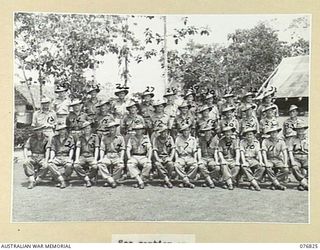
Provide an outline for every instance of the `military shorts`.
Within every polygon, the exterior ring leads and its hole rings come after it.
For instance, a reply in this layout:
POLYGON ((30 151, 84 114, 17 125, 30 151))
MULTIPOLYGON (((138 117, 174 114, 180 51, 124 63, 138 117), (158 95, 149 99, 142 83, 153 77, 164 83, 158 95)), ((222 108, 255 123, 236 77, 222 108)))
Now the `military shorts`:
POLYGON ((34 176, 35 174, 40 172, 40 170, 44 170, 47 169, 47 165, 45 164, 45 160, 43 154, 37 154, 29 157, 25 160, 23 164, 25 175, 29 177, 30 176, 34 176))
POLYGON ((284 168, 285 166, 284 161, 277 158, 270 158, 269 160, 268 158, 268 162, 267 167, 276 168, 284 168))
POLYGON ((299 164, 298 167, 302 167, 303 168, 308 169, 308 155, 304 155, 300 154, 301 155, 294 155, 294 157, 295 161, 299 164))

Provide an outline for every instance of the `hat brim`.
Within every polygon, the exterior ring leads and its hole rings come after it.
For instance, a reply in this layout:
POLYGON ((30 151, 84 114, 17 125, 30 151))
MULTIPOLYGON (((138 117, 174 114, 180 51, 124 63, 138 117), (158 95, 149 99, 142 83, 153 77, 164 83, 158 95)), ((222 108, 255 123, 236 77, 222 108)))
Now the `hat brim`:
POLYGON ((290 112, 296 110, 298 110, 298 107, 294 108, 293 108, 288 111, 290 112))
POLYGON ((281 128, 276 128, 278 129, 273 129, 266 132, 265 134, 269 134, 273 132, 279 132, 283 129, 281 128))
POLYGON ((152 97, 154 97, 154 94, 150 92, 147 93, 143 94, 142 93, 142 97, 144 97, 150 95, 152 97))
POLYGON ((244 131, 243 130, 242 135, 244 135, 250 132, 253 132, 255 135, 257 132, 257 130, 255 129, 249 129, 251 130, 244 131))
POLYGON ((72 103, 68 106, 72 106, 70 107, 82 104, 82 102, 74 102, 76 103, 72 103))
POLYGON ((276 107, 272 107, 272 108, 265 109, 261 112, 266 112, 270 110, 276 110, 276 107))
POLYGON ((109 104, 110 106, 110 101, 105 101, 99 104, 95 105, 96 107, 100 107, 106 104, 109 104))
POLYGON ((64 92, 68 91, 68 89, 58 89, 60 90, 56 90, 53 92, 57 93, 64 92))
POLYGON ((100 89, 91 89, 87 91, 87 94, 92 93, 90 92, 96 91, 98 94, 100 91, 100 89))
POLYGON ((201 113, 207 110, 211 111, 212 109, 212 107, 207 107, 209 108, 202 109, 197 112, 200 113, 201 113))
POLYGON ((176 95, 176 93, 167 93, 163 95, 163 97, 172 96, 176 95))
POLYGON ((231 127, 229 128, 224 130, 224 128, 222 131, 223 133, 229 131, 235 132, 237 130, 233 127, 231 127))
POLYGON ((225 113, 230 111, 234 111, 236 109, 234 108, 229 108, 231 109, 222 110, 222 113, 225 113))
POLYGON ((121 93, 125 93, 126 96, 129 92, 129 91, 125 89, 123 90, 115 91, 115 93, 113 93, 117 96, 121 93))
POLYGON ((117 127, 121 125, 118 123, 112 123, 114 124, 106 125, 106 128, 117 127))
POLYGON ((145 130, 147 128, 145 127, 135 127, 137 128, 133 127, 132 130, 145 130))
POLYGON ((58 131, 63 130, 69 128, 67 126, 63 126, 61 127, 55 128, 55 131, 58 131))
POLYGON ((153 104, 153 107, 162 106, 160 105, 165 106, 166 106, 166 103, 156 103, 158 104, 153 104))
POLYGON ((30 130, 35 131, 39 131, 44 129, 46 127, 43 125, 41 126, 34 127, 30 130))
POLYGON ((299 127, 293 127, 293 131, 294 129, 295 131, 299 129, 307 129, 310 127, 306 125, 305 126, 299 127))

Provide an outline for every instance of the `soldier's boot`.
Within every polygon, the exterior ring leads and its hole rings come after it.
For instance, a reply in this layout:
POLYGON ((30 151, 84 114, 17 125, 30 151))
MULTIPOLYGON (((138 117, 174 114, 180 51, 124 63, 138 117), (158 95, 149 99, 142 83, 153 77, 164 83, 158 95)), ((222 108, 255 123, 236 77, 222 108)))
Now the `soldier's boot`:
POLYGON ((215 188, 215 185, 210 176, 206 177, 206 180, 208 184, 211 189, 215 188))
POLYGON ((92 184, 88 176, 85 176, 84 180, 87 188, 91 187, 92 185, 92 184))
POLYGON ((273 189, 282 190, 282 191, 286 190, 286 187, 280 184, 278 180, 276 180, 273 182, 273 186, 274 188, 275 189, 271 188, 272 189, 275 190, 273 189))
POLYGON ((253 179, 250 184, 253 188, 255 191, 261 191, 261 189, 259 185, 255 179, 253 179))
POLYGON ((169 177, 167 176, 165 176, 164 181, 165 181, 165 185, 169 188, 173 188, 173 186, 171 182, 170 181, 169 177))
POLYGON ((29 189, 33 189, 36 183, 35 182, 34 176, 31 176, 27 179, 29 179, 29 184, 27 188, 29 189))

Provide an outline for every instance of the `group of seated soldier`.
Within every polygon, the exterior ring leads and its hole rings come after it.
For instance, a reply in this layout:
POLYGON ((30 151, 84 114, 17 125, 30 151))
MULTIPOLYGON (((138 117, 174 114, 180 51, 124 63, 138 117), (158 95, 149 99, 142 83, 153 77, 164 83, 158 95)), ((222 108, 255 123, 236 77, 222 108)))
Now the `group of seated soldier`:
POLYGON ((262 182, 270 179, 270 189, 285 190, 288 177, 291 172, 297 181, 298 190, 308 190, 308 151, 307 126, 303 119, 298 117, 298 107, 292 104, 289 109, 289 117, 281 127, 278 118, 278 107, 273 103, 274 91, 266 92, 258 106, 255 102, 255 94, 250 92, 242 96, 240 104, 235 102, 235 96, 231 93, 227 93, 219 100, 210 92, 197 101, 193 90, 188 90, 178 104, 175 90, 168 88, 162 99, 153 101, 154 93, 148 90, 141 94, 142 101, 125 99, 129 92, 127 88, 119 89, 115 92, 116 100, 97 97, 98 89, 94 87, 88 91, 90 98, 85 101, 77 98, 70 101, 64 95, 68 90, 62 87, 56 91, 60 97, 54 103, 54 110, 50 110, 50 99, 44 97, 41 102, 42 108, 33 116, 33 133, 24 146, 25 161, 23 166, 31 189, 43 179, 49 172, 59 188, 68 187, 73 171, 83 180, 87 188, 98 182, 96 178, 103 178, 105 186, 116 187, 124 178, 133 178, 136 182, 135 187, 144 189, 156 174, 163 181, 163 185, 168 188, 173 188, 176 179, 179 187, 195 188, 196 180, 204 179, 204 186, 214 189, 217 184, 228 190, 233 190, 244 177, 247 181, 251 190, 260 191, 262 182))

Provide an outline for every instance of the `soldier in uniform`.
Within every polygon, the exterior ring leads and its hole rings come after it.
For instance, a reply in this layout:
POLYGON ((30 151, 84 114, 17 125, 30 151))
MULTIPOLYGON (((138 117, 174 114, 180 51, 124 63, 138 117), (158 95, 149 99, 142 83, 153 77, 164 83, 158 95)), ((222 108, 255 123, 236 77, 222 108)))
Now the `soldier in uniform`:
POLYGON ((128 89, 124 88, 120 89, 117 89, 114 94, 118 97, 117 98, 114 103, 115 115, 116 118, 121 120, 125 116, 127 112, 126 107, 126 96, 128 93, 129 92, 128 89))
POLYGON ((195 137, 191 136, 190 131, 190 127, 187 123, 180 127, 180 133, 177 137, 175 143, 176 150, 176 154, 175 159, 176 159, 175 166, 175 171, 182 180, 184 184, 179 187, 187 186, 185 187, 193 188, 196 186, 190 182, 190 179, 194 179, 196 177, 198 169, 197 155, 198 153, 198 145, 197 141, 195 137))
POLYGON ((64 123, 66 122, 66 118, 69 113, 69 106, 71 102, 68 96, 66 95, 68 90, 67 88, 59 86, 56 87, 55 93, 58 95, 53 104, 53 108, 57 115, 57 122, 60 123, 64 123))
POLYGON ((74 167, 75 172, 85 181, 86 187, 91 187, 92 185, 90 180, 95 178, 97 174, 98 167, 97 166, 97 162, 99 155, 99 145, 100 141, 97 135, 92 133, 91 122, 87 121, 82 124, 82 134, 79 138, 76 143, 76 147, 74 167))
POLYGON ((106 124, 115 120, 115 117, 111 111, 111 104, 110 100, 104 99, 106 100, 100 100, 98 104, 96 106, 99 110, 99 112, 97 114, 95 124, 96 129, 100 129, 104 127, 105 127, 106 124))
POLYGON ((234 100, 235 96, 233 93, 225 93, 223 96, 223 100, 219 111, 222 112, 223 110, 224 109, 228 107, 232 107, 236 108, 235 99, 234 100))
POLYGON ((94 85, 90 87, 90 88, 87 92, 87 96, 89 96, 89 99, 85 102, 84 106, 84 110, 88 115, 95 116, 97 112, 96 107, 97 103, 98 105, 98 100, 97 95, 100 91, 100 88, 96 85, 94 85))
POLYGON ((88 120, 88 115, 81 110, 82 101, 79 99, 75 99, 71 102, 70 106, 74 110, 70 111, 70 112, 66 119, 66 124, 69 130, 71 135, 73 136, 75 140, 77 140, 81 134, 81 128, 83 123, 88 120))
POLYGON ((170 117, 166 114, 164 112, 164 107, 166 106, 166 102, 163 100, 156 100, 153 105, 153 106, 155 110, 151 118, 152 123, 151 124, 151 130, 152 132, 151 137, 151 141, 153 141, 153 138, 158 135, 157 132, 158 129, 160 125, 164 124, 165 125, 169 128, 170 126, 170 117))
POLYGON ((140 189, 144 189, 144 182, 146 178, 148 178, 151 170, 151 166, 152 146, 150 140, 148 136, 144 134, 146 128, 141 124, 136 126, 132 129, 135 131, 135 135, 132 135, 129 139, 127 145, 127 153, 128 161, 127 163, 128 171, 133 179, 134 177, 138 182, 138 186, 140 189))
POLYGON ((294 137, 296 134, 294 128, 298 122, 299 123, 303 122, 303 120, 298 117, 298 107, 295 105, 291 105, 289 108, 289 116, 291 116, 287 119, 285 121, 283 124, 283 134, 287 145, 289 145, 289 143, 290 139, 294 137))
POLYGON ((145 122, 142 116, 138 114, 138 108, 139 110, 138 103, 132 101, 127 104, 126 108, 128 112, 129 113, 125 115, 123 120, 121 122, 120 126, 121 126, 120 130, 122 135, 126 137, 124 138, 128 138, 129 134, 133 132, 132 131, 133 127, 139 124, 141 124, 144 126, 145 126, 145 122))
POLYGON ((117 128, 120 124, 116 121, 112 121, 106 125, 107 130, 105 131, 104 135, 101 140, 100 151, 100 160, 98 164, 99 170, 103 179, 108 182, 105 184, 110 184, 112 188, 116 188, 116 183, 121 177, 122 173, 124 169, 124 163, 125 143, 124 139, 122 135, 117 134, 117 128))
POLYGON ((233 183, 235 182, 240 170, 240 159, 239 140, 234 137, 235 129, 234 127, 227 126, 222 128, 223 137, 220 140, 218 146, 218 154, 220 161, 223 182, 225 182, 222 188, 227 188, 230 190, 234 190, 233 183))
POLYGON ((152 145, 153 145, 153 149, 155 161, 155 165, 161 178, 163 178, 165 183, 165 187, 172 188, 173 186, 171 182, 172 173, 174 169, 174 166, 173 159, 175 155, 175 145, 173 139, 169 134, 168 131, 168 127, 165 125, 161 125, 158 131, 159 135, 154 138, 152 145))
POLYGON ((265 117, 266 114, 263 111, 265 108, 271 105, 275 105, 275 111, 274 109, 275 117, 278 117, 279 115, 279 113, 278 106, 274 104, 272 100, 274 95, 274 91, 268 91, 263 95, 262 102, 257 109, 257 118, 260 120, 265 117))
POLYGON ((180 112, 179 113, 174 120, 173 127, 173 136, 175 139, 178 133, 178 132, 184 124, 188 124, 189 125, 191 130, 191 133, 194 137, 195 132, 195 128, 196 124, 195 116, 193 115, 192 114, 189 109, 190 107, 186 101, 183 101, 179 107, 178 108, 180 112))
POLYGON ((209 111, 209 115, 210 119, 214 120, 218 120, 220 116, 218 107, 217 106, 214 102, 214 100, 215 96, 212 94, 210 93, 204 96, 204 104, 212 108, 210 112, 209 111))
POLYGON ((190 112, 195 113, 197 109, 197 105, 194 99, 195 99, 195 95, 193 91, 190 88, 186 93, 184 97, 185 100, 189 106, 189 108, 190 112))
POLYGON ((44 96, 41 100, 41 109, 37 111, 33 114, 32 125, 33 127, 44 126, 43 131, 44 134, 49 137, 49 141, 51 139, 54 134, 53 130, 57 123, 57 117, 55 112, 51 110, 50 109, 50 99, 44 96))
POLYGON ((258 182, 262 180, 265 172, 265 169, 261 153, 260 142, 256 139, 255 134, 258 130, 254 127, 245 127, 242 133, 244 138, 240 142, 240 154, 242 163, 241 168, 243 172, 247 178, 250 183, 250 189, 254 190, 259 191, 261 190, 258 182))
POLYGON ((171 130, 173 126, 174 120, 177 115, 178 109, 178 105, 175 104, 175 96, 176 94, 174 90, 168 89, 164 95, 163 97, 167 99, 166 105, 164 109, 164 113, 169 117, 169 124, 168 129, 171 130))
POLYGON ((236 119, 234 115, 235 107, 233 106, 227 106, 222 109, 222 114, 223 116, 219 123, 218 129, 219 133, 221 133, 224 127, 231 127, 235 129, 233 134, 237 136, 239 133, 239 123, 237 119, 236 119))
POLYGON ((276 117, 275 116, 276 106, 272 104, 273 105, 267 106, 263 109, 263 117, 265 117, 260 120, 260 133, 266 137, 266 135, 265 134, 268 129, 272 127, 279 126, 279 123, 276 117))
POLYGON ((282 130, 278 126, 274 126, 269 128, 265 132, 271 137, 265 138, 262 142, 262 154, 267 173, 272 182, 271 189, 275 189, 284 190, 287 188, 280 184, 278 180, 280 178, 286 178, 289 173, 289 169, 287 163, 288 158, 287 154, 287 150, 285 142, 279 138, 278 133, 282 130), (275 172, 278 171, 278 173, 275 172))
POLYGON ((65 124, 57 125, 55 130, 58 134, 53 137, 50 144, 50 158, 48 162, 48 168, 55 178, 60 182, 57 186, 61 188, 67 187, 65 181, 70 179, 73 169, 73 158, 75 147, 75 142, 72 136, 68 134, 67 126, 65 124), (64 171, 63 175, 60 171, 62 167, 64 171))
POLYGON ((207 125, 199 131, 205 135, 199 138, 199 154, 198 154, 200 158, 198 159, 199 163, 199 169, 201 173, 204 177, 206 181, 210 188, 214 188, 215 186, 214 182, 213 182, 212 178, 213 174, 214 176, 219 178, 220 172, 220 167, 218 163, 218 156, 217 152, 219 140, 217 134, 214 135, 214 129, 211 125, 207 125))
POLYGON ((240 134, 242 134, 245 129, 252 128, 256 130, 254 131, 260 131, 260 128, 259 123, 257 119, 253 114, 255 106, 252 104, 245 104, 247 105, 242 105, 241 111, 245 114, 241 121, 240 122, 240 134))
POLYGON ((210 107, 207 105, 203 105, 198 111, 199 115, 200 113, 200 117, 196 122, 196 133, 198 137, 200 135, 200 131, 203 127, 210 126, 214 128, 218 127, 217 126, 217 120, 212 120, 214 119, 210 118, 209 114, 212 109, 212 107, 210 107))
POLYGON ((152 98, 154 97, 154 93, 153 92, 145 91, 142 94, 142 101, 140 105, 140 113, 143 118, 144 118, 147 131, 150 136, 152 132, 152 123, 151 118, 153 114, 154 111, 153 102, 152 98))
POLYGON ((49 140, 47 136, 43 133, 44 125, 38 126, 33 128, 33 134, 29 137, 24 146, 24 154, 25 160, 23 164, 25 174, 28 178, 29 184, 27 189, 32 189, 35 185, 35 184, 40 182, 42 178, 46 175, 48 170, 47 165, 50 153, 50 149, 49 140))
POLYGON ((296 135, 290 140, 288 148, 290 163, 291 161, 292 171, 295 177, 299 182, 298 190, 303 191, 308 189, 308 147, 308 139, 306 135, 306 131, 308 127, 303 121, 299 121, 293 129, 296 131, 296 135))
MULTIPOLYGON (((238 118, 244 119, 246 115, 247 114, 242 112, 242 110, 245 108, 243 107, 252 106, 252 115, 256 117, 256 112, 257 106, 253 101, 254 96, 255 98, 255 94, 251 92, 247 92, 247 93, 243 95, 242 100, 242 102, 239 108, 238 118)), ((259 131, 258 129, 257 131, 259 131)))

